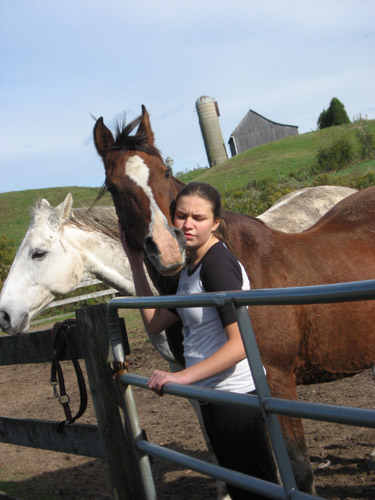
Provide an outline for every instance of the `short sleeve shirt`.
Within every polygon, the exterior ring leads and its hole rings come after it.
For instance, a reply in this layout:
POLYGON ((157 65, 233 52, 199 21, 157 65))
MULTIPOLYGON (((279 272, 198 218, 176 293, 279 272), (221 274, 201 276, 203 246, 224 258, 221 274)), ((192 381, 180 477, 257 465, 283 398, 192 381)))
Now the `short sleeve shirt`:
MULTIPOLYGON (((177 295, 184 295, 198 293, 239 290, 250 290, 250 283, 243 266, 223 243, 219 241, 208 250, 196 268, 191 271, 186 267, 180 273, 177 295)), ((222 307, 208 307, 178 308, 177 311, 183 322, 184 350, 184 355, 187 367, 193 365, 210 356, 226 343, 227 337, 224 328, 230 324, 236 321, 231 305, 222 307)), ((199 381, 196 385, 235 392, 246 393, 255 389, 247 359, 246 358, 233 367, 212 377, 199 381)))

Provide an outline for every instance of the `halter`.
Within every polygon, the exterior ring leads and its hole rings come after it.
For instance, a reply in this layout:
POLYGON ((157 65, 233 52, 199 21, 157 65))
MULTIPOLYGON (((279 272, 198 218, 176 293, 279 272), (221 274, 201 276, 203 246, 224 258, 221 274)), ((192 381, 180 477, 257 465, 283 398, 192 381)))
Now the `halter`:
POLYGON ((55 396, 63 407, 66 419, 58 425, 58 432, 62 432, 64 427, 65 423, 71 424, 81 417, 85 411, 87 406, 87 392, 83 374, 76 355, 69 341, 69 332, 72 326, 76 326, 76 320, 69 319, 62 322, 56 323, 51 330, 51 342, 53 353, 53 357, 51 371, 51 383, 55 396), (60 361, 61 356, 66 348, 68 348, 74 367, 80 392, 80 406, 78 411, 73 418, 69 405, 70 399, 66 391, 63 373, 60 361), (56 389, 59 383, 59 391, 56 389))

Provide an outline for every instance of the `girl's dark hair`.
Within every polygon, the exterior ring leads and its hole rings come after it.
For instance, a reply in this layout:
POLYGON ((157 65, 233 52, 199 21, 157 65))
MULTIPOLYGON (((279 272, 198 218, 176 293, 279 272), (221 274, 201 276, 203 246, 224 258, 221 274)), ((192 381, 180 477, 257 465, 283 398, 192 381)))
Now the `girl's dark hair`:
POLYGON ((214 219, 220 219, 219 227, 215 230, 214 235, 221 240, 232 250, 230 242, 227 233, 227 224, 222 209, 221 200, 221 196, 218 190, 209 184, 201 182, 191 182, 183 186, 170 206, 170 214, 173 222, 174 219, 177 201, 182 196, 198 196, 201 198, 206 200, 211 203, 214 219))

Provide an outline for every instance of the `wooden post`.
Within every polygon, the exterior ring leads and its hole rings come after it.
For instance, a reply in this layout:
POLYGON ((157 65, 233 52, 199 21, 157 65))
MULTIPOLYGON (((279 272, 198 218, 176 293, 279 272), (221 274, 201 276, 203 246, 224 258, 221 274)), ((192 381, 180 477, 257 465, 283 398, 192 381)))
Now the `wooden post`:
POLYGON ((83 349, 85 353, 85 361, 100 434, 112 486, 113 498, 117 500, 146 500, 146 495, 141 479, 140 464, 140 454, 135 447, 124 398, 117 381, 113 378, 111 362, 112 358, 107 331, 106 314, 106 304, 83 308, 76 311, 78 326, 81 332, 83 349))

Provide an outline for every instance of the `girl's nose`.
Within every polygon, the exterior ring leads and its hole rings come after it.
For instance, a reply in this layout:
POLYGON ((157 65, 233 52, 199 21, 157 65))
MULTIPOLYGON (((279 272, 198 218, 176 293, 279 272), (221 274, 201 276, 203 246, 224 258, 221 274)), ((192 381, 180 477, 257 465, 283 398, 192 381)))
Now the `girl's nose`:
POLYGON ((184 227, 187 228, 191 228, 192 226, 192 219, 190 217, 186 217, 186 219, 184 221, 184 227))

